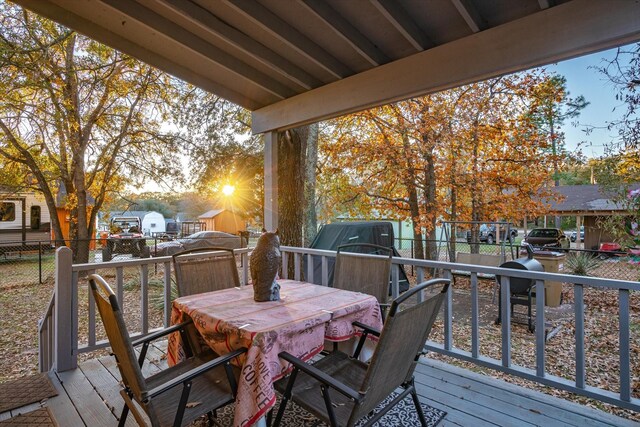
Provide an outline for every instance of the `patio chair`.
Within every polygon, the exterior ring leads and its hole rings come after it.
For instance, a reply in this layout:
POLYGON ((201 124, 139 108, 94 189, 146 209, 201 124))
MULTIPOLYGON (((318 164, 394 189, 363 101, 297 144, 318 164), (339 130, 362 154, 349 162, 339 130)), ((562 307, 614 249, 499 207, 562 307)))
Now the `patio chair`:
POLYGON ((284 394, 275 419, 275 427, 280 424, 287 404, 290 399, 323 421, 333 426, 353 426, 395 391, 402 389, 395 398, 366 422, 365 426, 371 426, 395 405, 411 394, 419 418, 423 427, 427 425, 415 388, 413 374, 419 358, 424 352, 424 346, 445 297, 450 281, 446 279, 432 279, 413 288, 392 302, 384 327, 381 332, 355 321, 354 326, 363 330, 362 337, 352 357, 340 351, 334 352, 310 365, 286 352, 281 352, 279 356, 294 366, 290 376, 276 383, 276 388, 284 394), (368 333, 380 337, 369 365, 358 360, 359 353, 368 333), (401 311, 400 306, 411 297, 427 289, 439 292, 414 305, 406 304, 401 311))
POLYGON ((240 281, 233 249, 212 247, 206 247, 187 250, 174 254, 173 258, 177 287, 179 296, 184 296, 213 291, 240 286, 240 281))
POLYGON ((334 288, 370 294, 376 297, 380 305, 383 317, 388 304, 391 263, 393 252, 392 248, 368 243, 355 243, 338 246, 333 281, 334 288), (379 257, 374 258, 365 256, 362 254, 373 254, 386 256, 385 258, 379 257), (351 252, 345 252, 347 248, 351 252))
POLYGON ((125 402, 120 419, 119 426, 124 426, 130 410, 139 425, 149 425, 139 408, 145 412, 152 426, 185 426, 204 414, 210 414, 215 410, 234 401, 236 395, 238 370, 231 367, 230 361, 247 350, 243 348, 214 359, 211 352, 190 357, 185 361, 144 379, 141 371, 150 342, 174 332, 180 332, 186 335, 185 331, 191 322, 185 322, 146 336, 132 342, 129 338, 126 326, 115 295, 105 280, 100 275, 92 274, 88 279, 114 356, 121 375, 124 388, 120 392, 125 402), (143 345, 137 358, 133 348, 139 345, 143 345), (198 405, 188 405, 189 402, 198 402, 198 405))

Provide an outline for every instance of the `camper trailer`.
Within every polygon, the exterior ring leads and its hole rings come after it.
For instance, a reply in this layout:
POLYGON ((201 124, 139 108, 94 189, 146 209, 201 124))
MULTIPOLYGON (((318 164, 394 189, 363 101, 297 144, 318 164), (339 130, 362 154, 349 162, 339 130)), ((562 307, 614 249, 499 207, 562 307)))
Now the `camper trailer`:
POLYGON ((33 246, 37 248, 39 242, 50 242, 50 213, 43 197, 35 193, 0 193, 0 247, 5 248, 1 251, 5 251, 10 247, 19 250, 25 250, 27 246, 33 246))

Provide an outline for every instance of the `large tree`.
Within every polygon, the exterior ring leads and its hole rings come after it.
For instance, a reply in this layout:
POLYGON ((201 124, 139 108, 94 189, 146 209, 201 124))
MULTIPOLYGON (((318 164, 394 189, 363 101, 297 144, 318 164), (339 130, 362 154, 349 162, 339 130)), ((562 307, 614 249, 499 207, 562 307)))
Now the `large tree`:
MULTIPOLYGON (((543 187, 550 176, 553 157, 547 154, 550 142, 532 118, 539 105, 531 101, 532 90, 548 77, 541 71, 504 77, 366 111, 338 119, 327 129, 322 146, 324 156, 322 184, 330 200, 330 205, 356 216, 372 216, 376 213, 391 218, 412 220, 416 238, 421 241, 424 233, 433 241, 436 222, 439 218, 462 221, 492 221, 499 219, 515 221, 524 215, 538 212, 542 207, 539 198, 550 195, 543 187)), ((416 256, 432 257, 434 248, 427 246, 426 251, 417 243, 416 256)))
MULTIPOLYGON (((176 109, 180 127, 183 131, 193 178, 193 184, 202 194, 212 197, 219 206, 242 212, 249 221, 262 217, 264 196, 263 189, 263 148, 261 135, 251 135, 250 112, 211 94, 184 84, 181 89, 185 95, 185 103, 176 109), (232 185, 235 189, 234 195, 220 196, 223 185, 232 185)), ((316 203, 315 180, 317 157, 318 124, 311 125, 280 132, 278 138, 278 189, 279 231, 282 244, 296 246, 308 244, 315 235, 316 223, 316 203)))
MULTIPOLYGON (((136 60, 18 7, 2 2, 0 6, 0 91, 4 94, 0 101, 0 154, 6 162, 21 165, 29 171, 28 176, 43 194, 50 212, 56 212, 56 198, 61 190, 66 194, 65 206, 70 210, 70 238, 75 260, 81 262, 88 260, 89 239, 93 237, 96 215, 112 192, 121 188, 127 183, 140 184, 149 176, 178 176, 175 139, 169 134, 160 131, 168 116, 167 106, 176 99, 169 76, 136 60)), ((61 228, 56 215, 52 215, 52 227, 57 240, 62 240, 61 228)))

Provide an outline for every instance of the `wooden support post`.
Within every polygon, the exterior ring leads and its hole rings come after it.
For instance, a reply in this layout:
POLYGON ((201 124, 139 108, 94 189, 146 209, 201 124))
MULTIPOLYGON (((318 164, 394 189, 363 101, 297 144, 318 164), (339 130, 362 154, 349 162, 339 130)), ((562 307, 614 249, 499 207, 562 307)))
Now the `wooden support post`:
POLYGON ((54 368, 59 372, 77 368, 77 354, 75 354, 74 349, 77 345, 77 325, 74 325, 74 319, 77 319, 77 291, 73 289, 72 270, 72 252, 70 248, 64 246, 57 249, 55 260, 55 304, 54 308, 55 324, 54 353, 54 368))
POLYGON ((275 231, 278 227, 278 162, 277 145, 278 131, 272 131, 264 134, 264 228, 270 231, 275 231))

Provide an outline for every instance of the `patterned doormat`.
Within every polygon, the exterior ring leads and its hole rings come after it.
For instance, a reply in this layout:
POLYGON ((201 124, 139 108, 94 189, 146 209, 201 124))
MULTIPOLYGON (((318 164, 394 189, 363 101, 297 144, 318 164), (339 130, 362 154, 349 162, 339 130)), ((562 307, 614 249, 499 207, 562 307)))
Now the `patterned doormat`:
POLYGON ((17 416, 0 422, 0 426, 5 427, 31 427, 36 426, 57 427, 58 425, 48 408, 42 408, 37 410, 23 414, 17 416))
POLYGON ((9 381, 0 384, 0 413, 5 412, 12 409, 21 407, 31 403, 38 402, 46 398, 54 396, 58 394, 46 373, 42 373, 24 377, 9 381))
MULTIPOLYGON (((420 426, 420 422, 411 396, 410 395, 396 405, 375 424, 375 426, 394 427, 420 426)), ((290 401, 287 406, 281 423, 281 427, 325 427, 326 424, 318 421, 314 416, 301 407, 290 401)), ((446 416, 446 412, 420 402, 427 422, 427 427, 435 427, 446 416)), ((233 405, 227 405, 226 407, 218 411, 215 423, 222 427, 228 427, 233 425, 233 405)), ((377 407, 382 408, 389 402, 395 398, 397 394, 392 394, 377 407)), ((280 403, 280 395, 274 408, 273 417, 274 419, 280 403)), ((361 426, 367 421, 368 417, 360 421, 356 426, 361 426)))

